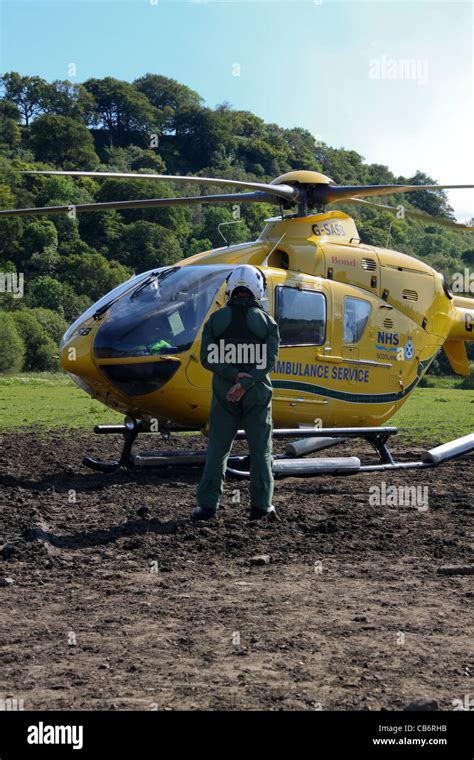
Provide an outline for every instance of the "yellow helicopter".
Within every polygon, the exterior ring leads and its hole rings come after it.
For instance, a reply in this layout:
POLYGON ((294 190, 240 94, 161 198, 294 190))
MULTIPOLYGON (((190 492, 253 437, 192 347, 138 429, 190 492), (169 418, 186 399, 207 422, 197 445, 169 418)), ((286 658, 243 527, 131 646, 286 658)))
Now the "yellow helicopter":
MULTIPOLYGON (((28 174, 141 178, 239 189, 237 193, 75 205, 73 213, 209 203, 264 202, 280 206, 280 216, 268 220, 259 240, 200 253, 175 264, 134 276, 94 304, 68 329, 61 343, 60 366, 92 397, 126 415, 125 426, 97 426, 96 432, 125 433, 125 445, 120 461, 108 464, 87 459, 86 464, 104 471, 135 465, 188 462, 190 458, 130 455, 133 443, 139 431, 206 430, 211 400, 211 374, 200 365, 199 352, 202 328, 212 311, 221 307, 226 300, 226 279, 234 266, 246 263, 259 267, 266 279, 264 306, 280 325, 281 347, 272 379, 275 436, 299 438, 291 451, 294 463, 275 461, 276 474, 311 474, 318 472, 351 472, 385 468, 429 466, 474 449, 474 434, 427 453, 423 462, 395 463, 385 443, 397 429, 383 426, 409 397, 442 347, 455 373, 470 374, 465 342, 474 340, 474 300, 453 294, 442 275, 422 261, 396 251, 362 244, 354 220, 342 211, 326 209, 332 203, 361 204, 459 230, 474 231, 474 227, 432 217, 424 213, 367 201, 367 197, 420 191, 474 187, 470 185, 337 185, 328 176, 312 171, 295 171, 282 175, 269 184, 199 177, 76 171, 41 171, 28 174), (362 466, 357 458, 309 461, 294 458, 359 435, 371 442, 380 456, 379 464, 362 466), (296 206, 296 214, 284 215, 296 206)), ((71 205, 39 208, 0 210, 0 216, 48 214, 71 211, 71 205)), ((203 461, 202 451, 191 463, 203 461)))

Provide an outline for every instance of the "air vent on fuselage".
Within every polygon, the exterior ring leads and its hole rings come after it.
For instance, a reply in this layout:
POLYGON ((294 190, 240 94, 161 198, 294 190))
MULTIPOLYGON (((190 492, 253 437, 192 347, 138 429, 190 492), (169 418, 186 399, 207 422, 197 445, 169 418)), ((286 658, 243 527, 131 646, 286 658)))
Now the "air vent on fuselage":
POLYGON ((394 324, 392 319, 388 318, 385 318, 383 322, 383 326, 387 329, 392 329, 394 324))
POLYGON ((414 290, 408 289, 403 289, 402 294, 403 299, 405 300, 414 301, 418 301, 418 292, 414 290))
POLYGON ((376 271, 377 269, 377 263, 374 259, 368 258, 362 258, 361 261, 361 265, 364 270, 369 271, 376 271))

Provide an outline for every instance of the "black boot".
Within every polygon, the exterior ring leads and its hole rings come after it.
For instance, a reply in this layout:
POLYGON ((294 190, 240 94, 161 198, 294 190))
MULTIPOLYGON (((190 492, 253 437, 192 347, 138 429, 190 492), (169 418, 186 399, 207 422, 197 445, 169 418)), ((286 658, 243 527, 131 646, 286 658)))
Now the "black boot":
POLYGON ((251 510, 249 520, 253 522, 260 520, 264 518, 268 518, 269 520, 274 521, 279 519, 277 513, 276 509, 272 504, 271 506, 263 510, 255 507, 251 507, 251 510))
POLYGON ((197 506, 194 510, 192 514, 192 519, 195 520, 207 521, 216 518, 217 514, 217 509, 209 507, 203 507, 197 506))

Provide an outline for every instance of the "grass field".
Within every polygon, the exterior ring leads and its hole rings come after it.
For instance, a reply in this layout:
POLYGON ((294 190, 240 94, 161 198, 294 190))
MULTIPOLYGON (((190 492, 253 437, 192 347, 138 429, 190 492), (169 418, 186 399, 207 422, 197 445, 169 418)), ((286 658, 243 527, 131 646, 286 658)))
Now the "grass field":
MULTIPOLYGON (((0 376, 0 431, 7 431, 30 425, 36 425, 46 430, 62 427, 92 430, 95 424, 122 422, 123 416, 93 400, 73 383, 65 374, 33 373, 28 375, 0 376)), ((400 430, 399 436, 414 443, 445 441, 473 431, 474 425, 474 390, 459 390, 459 378, 435 378, 436 388, 418 388, 389 424, 397 425, 400 430)))
POLYGON ((32 373, 28 375, 6 376, 0 378, 0 432, 30 425, 37 425, 46 429, 65 427, 91 429, 98 423, 104 424, 123 421, 123 416, 93 400, 64 374, 40 373, 32 373))

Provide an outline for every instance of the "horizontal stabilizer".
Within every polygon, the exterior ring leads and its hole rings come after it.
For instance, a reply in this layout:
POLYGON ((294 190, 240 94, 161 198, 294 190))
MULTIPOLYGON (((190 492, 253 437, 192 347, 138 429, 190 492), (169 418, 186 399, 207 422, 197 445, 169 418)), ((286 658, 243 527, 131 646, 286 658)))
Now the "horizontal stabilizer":
POLYGON ((459 375, 466 376, 470 374, 469 360, 467 355, 465 342, 452 340, 448 340, 444 343, 443 347, 451 367, 454 372, 459 375))

